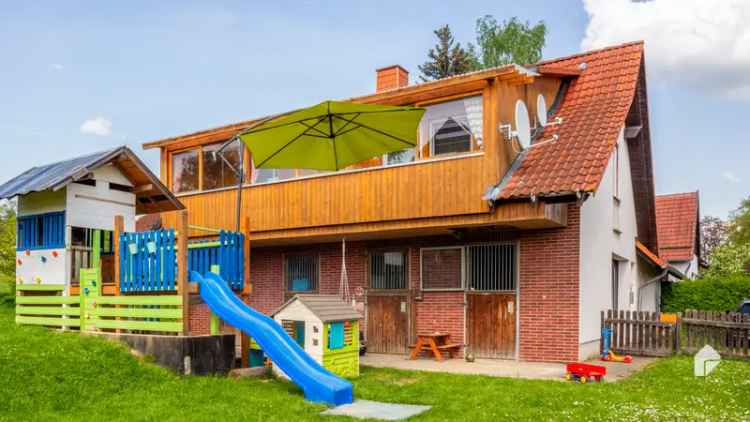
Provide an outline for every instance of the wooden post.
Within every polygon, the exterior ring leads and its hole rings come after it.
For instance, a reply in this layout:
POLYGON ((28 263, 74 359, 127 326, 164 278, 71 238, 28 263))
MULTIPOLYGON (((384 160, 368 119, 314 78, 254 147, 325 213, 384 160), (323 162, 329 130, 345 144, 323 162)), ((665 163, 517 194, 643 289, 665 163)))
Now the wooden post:
POLYGON ((182 325, 183 323, 182 335, 189 335, 189 294, 187 269, 188 239, 188 214, 187 210, 179 210, 178 215, 176 229, 178 233, 177 238, 177 288, 182 300, 182 325))
MULTIPOLYGON (((114 263, 113 276, 115 296, 120 296, 120 258, 119 260, 120 252, 120 236, 124 231, 124 217, 121 215, 116 215, 114 218, 113 247, 113 259, 114 263)), ((122 329, 117 329, 116 333, 121 333, 122 329)), ((117 304, 116 308, 120 308, 121 306, 117 304)), ((121 317, 117 317, 116 320, 119 321, 121 317)))
POLYGON ((113 257, 114 265, 114 271, 113 278, 115 286, 114 287, 115 295, 120 296, 120 262, 119 258, 120 252, 120 236, 124 231, 124 217, 121 215, 116 215, 114 218, 113 249, 114 259, 113 257))
MULTIPOLYGON (((250 279, 250 262, 251 258, 250 229, 250 222, 249 217, 245 217, 242 221, 242 226, 241 231, 244 236, 243 247, 243 275, 244 283, 241 296, 245 299, 249 300, 249 296, 252 291, 252 285, 250 279)), ((240 333, 241 353, 241 367, 249 367, 250 337, 241 331, 240 333)))

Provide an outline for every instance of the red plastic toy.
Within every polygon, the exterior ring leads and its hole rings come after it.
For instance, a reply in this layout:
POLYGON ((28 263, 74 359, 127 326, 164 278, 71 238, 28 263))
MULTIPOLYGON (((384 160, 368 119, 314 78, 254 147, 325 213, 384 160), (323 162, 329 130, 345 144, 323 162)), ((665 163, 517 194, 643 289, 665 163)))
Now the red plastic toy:
POLYGON ((566 380, 575 380, 581 383, 585 383, 590 380, 594 380, 600 383, 606 374, 606 367, 602 366, 582 363, 568 363, 566 366, 566 374, 565 376, 566 380))

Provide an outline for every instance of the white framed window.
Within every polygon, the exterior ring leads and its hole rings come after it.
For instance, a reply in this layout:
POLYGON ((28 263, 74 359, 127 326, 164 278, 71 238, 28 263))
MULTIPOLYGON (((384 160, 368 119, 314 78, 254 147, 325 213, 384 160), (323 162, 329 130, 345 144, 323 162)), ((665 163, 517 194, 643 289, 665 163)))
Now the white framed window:
POLYGON ((426 111, 420 123, 420 152, 428 144, 430 156, 465 153, 482 148, 483 126, 483 101, 482 96, 478 95, 426 106, 426 111))
POLYGON ((465 252, 465 248, 461 246, 452 246, 450 247, 444 247, 424 248, 420 250, 421 289, 427 291, 463 290, 465 285, 465 261, 464 256, 465 252))

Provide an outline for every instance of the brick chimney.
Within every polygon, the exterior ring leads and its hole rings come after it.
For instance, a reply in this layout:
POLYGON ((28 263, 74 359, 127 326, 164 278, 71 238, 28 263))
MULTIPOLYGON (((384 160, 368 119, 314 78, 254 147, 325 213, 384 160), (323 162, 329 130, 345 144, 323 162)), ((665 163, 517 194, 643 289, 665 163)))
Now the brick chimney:
POLYGON ((399 65, 394 65, 382 68, 376 70, 376 92, 400 88, 408 86, 408 71, 399 65))

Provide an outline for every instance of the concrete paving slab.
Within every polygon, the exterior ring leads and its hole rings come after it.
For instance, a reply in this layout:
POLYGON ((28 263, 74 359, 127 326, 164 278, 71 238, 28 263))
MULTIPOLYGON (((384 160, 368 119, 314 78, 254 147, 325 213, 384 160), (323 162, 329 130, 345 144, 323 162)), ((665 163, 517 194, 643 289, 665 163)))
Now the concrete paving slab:
POLYGON ((386 403, 364 400, 357 400, 350 404, 342 405, 327 410, 321 413, 323 415, 328 415, 347 416, 362 419, 370 419, 389 420, 393 421, 406 419, 429 410, 432 406, 386 403))
MULTIPOLYGON (((512 360, 490 359, 477 359, 473 362, 467 362, 462 359, 447 359, 441 362, 430 359, 421 359, 411 360, 402 355, 373 354, 369 353, 360 358, 360 363, 364 366, 438 372, 530 379, 553 380, 564 380, 565 370, 565 363, 531 362, 520 362, 512 360)), ((590 363, 606 366, 608 371, 604 382, 611 382, 626 378, 656 360, 652 358, 634 357, 633 362, 629 364, 617 362, 602 362, 594 359, 590 363)))

